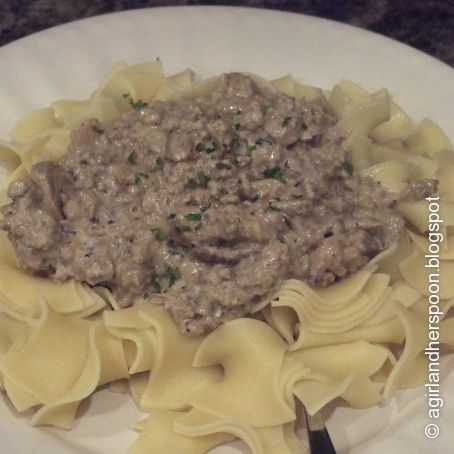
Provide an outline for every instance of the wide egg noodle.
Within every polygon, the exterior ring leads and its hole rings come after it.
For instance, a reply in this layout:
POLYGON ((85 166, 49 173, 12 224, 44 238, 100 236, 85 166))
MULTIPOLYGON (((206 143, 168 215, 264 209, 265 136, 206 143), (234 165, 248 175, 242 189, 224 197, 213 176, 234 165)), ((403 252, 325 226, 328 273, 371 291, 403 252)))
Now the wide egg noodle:
POLYGON ((389 94, 385 91, 365 104, 359 105, 341 117, 337 125, 340 132, 346 135, 353 133, 360 134, 368 134, 376 127, 389 119, 390 115, 390 101, 389 94))
POLYGON ((268 453, 291 454, 305 454, 307 450, 303 443, 299 440, 295 436, 292 422, 280 425, 267 427, 253 427, 245 421, 227 418, 223 418, 197 409, 193 409, 174 421, 174 430, 179 434, 196 439, 204 436, 222 433, 231 434, 245 442, 252 454, 264 454, 268 453))
POLYGON ((47 135, 53 130, 59 127, 60 123, 55 116, 54 109, 50 107, 42 108, 29 113, 24 116, 15 124, 10 132, 10 136, 14 141, 21 142, 28 142, 40 136, 47 135))
POLYGON ((409 151, 416 154, 425 154, 431 157, 442 150, 448 150, 453 151, 453 147, 446 135, 439 126, 429 119, 423 119, 415 131, 406 141, 406 146, 409 151))
POLYGON ((198 367, 214 365, 222 365, 224 373, 222 379, 207 382, 196 387, 189 393, 188 402, 194 408, 225 418, 246 421, 251 425, 257 427, 273 426, 294 420, 295 416, 293 408, 286 400, 285 387, 280 378, 286 344, 280 338, 275 331, 266 324, 257 320, 244 318, 231 321, 209 334, 201 344, 194 357, 193 366, 198 367))
POLYGON ((4 179, 9 177, 19 166, 21 163, 21 159, 17 147, 10 143, 0 141, 0 181, 4 180, 4 179))
POLYGON ((181 333, 168 311, 161 307, 153 307, 150 303, 142 306, 139 312, 139 316, 150 325, 154 335, 153 348, 153 358, 149 380, 140 400, 140 407, 149 410, 158 409, 181 410, 189 407, 188 395, 196 385, 203 386, 207 383, 218 379, 221 374, 219 367, 212 365, 198 368, 192 367, 194 355, 205 337, 201 336, 188 337, 181 333))
POLYGON ((370 136, 375 140, 379 142, 385 142, 397 139, 405 139, 415 132, 415 128, 412 122, 408 116, 402 109, 402 108, 392 101, 390 107, 390 119, 382 123, 371 131, 370 136))
POLYGON ((139 311, 143 304, 137 304, 129 308, 113 311, 104 311, 103 314, 104 323, 108 331, 114 336, 123 341, 124 348, 130 375, 151 370, 154 359, 154 349, 155 335, 149 324, 139 316, 139 311))
POLYGON ((349 403, 353 408, 366 408, 376 405, 381 399, 382 384, 374 383, 370 378, 380 370, 388 360, 392 365, 396 362, 394 357, 388 349, 378 345, 374 345, 364 341, 356 342, 305 349, 289 353, 290 358, 310 369, 311 373, 304 377, 295 384, 294 391, 297 396, 303 403, 308 411, 312 414, 318 411, 327 403, 337 396, 341 397, 349 403))
POLYGON ((443 299, 449 299, 454 297, 454 281, 451 276, 454 276, 454 261, 448 260, 440 260, 440 271, 437 277, 438 270, 426 267, 428 263, 424 252, 415 244, 411 255, 400 263, 399 267, 406 282, 416 289, 425 296, 429 296, 429 281, 430 275, 435 273, 435 280, 434 284, 439 286, 439 297, 443 299))
MULTIPOLYGON (((0 312, 0 358, 7 353, 13 348, 17 349, 22 347, 29 335, 30 328, 26 322, 15 319, 4 312, 0 312)), ((0 370, 0 391, 4 391, 3 375, 0 370)))
POLYGON ((21 389, 26 397, 24 401, 30 401, 29 396, 33 396, 36 404, 47 405, 62 397, 76 382, 84 366, 88 351, 88 334, 91 324, 90 322, 76 318, 65 317, 50 310, 43 302, 40 306, 41 312, 39 320, 30 320, 30 334, 27 340, 20 349, 13 349, 1 358, 0 369, 4 376, 5 387, 9 397, 19 412, 30 408, 22 399, 21 389))
POLYGON ((199 436, 187 436, 177 432, 173 429, 174 423, 185 413, 181 412, 168 410, 156 410, 147 418, 145 422, 140 424, 141 432, 138 438, 128 449, 128 454, 161 454, 165 453, 180 454, 201 454, 216 446, 233 440, 235 437, 227 433, 217 432, 199 436))
POLYGON ((428 325, 422 320, 398 303, 395 306, 396 315, 404 327, 405 333, 405 346, 395 366, 391 372, 386 382, 383 394, 386 399, 391 398, 394 394, 396 389, 402 386, 402 382, 408 377, 412 377, 412 381, 422 384, 426 378, 427 371, 427 367, 422 368, 420 362, 415 360, 423 351, 427 344, 428 336, 428 325))

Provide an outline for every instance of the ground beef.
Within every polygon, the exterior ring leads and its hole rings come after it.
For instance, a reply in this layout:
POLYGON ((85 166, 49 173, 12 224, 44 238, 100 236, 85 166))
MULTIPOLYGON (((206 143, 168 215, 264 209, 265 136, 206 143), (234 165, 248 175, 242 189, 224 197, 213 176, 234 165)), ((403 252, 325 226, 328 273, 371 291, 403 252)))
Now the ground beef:
MULTIPOLYGON (((155 102, 150 106, 132 99, 135 107, 110 124, 100 124, 94 119, 73 132, 69 149, 59 163, 42 162, 33 166, 30 177, 13 182, 8 189, 13 202, 2 209, 4 217, 1 225, 16 248, 19 266, 25 270, 61 281, 71 278, 108 287, 122 306, 129 306, 139 299, 163 296, 162 302, 185 332, 196 334, 211 330, 227 320, 247 315, 254 304, 276 290, 284 278, 300 279, 315 287, 323 287, 356 271, 398 238, 404 221, 392 208, 395 198, 373 181, 356 175, 326 102, 298 100, 260 88, 248 77, 237 74, 225 74, 211 96, 179 101, 155 102)), ((418 198, 434 192, 433 182, 417 182, 405 194, 405 198, 418 198)))

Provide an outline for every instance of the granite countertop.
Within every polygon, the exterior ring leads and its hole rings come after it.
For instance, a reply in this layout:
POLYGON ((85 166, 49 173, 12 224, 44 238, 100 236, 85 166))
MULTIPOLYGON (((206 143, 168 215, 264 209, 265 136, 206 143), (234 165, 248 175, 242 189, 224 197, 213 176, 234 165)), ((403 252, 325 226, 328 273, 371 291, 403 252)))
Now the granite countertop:
POLYGON ((32 33, 60 24, 87 17, 115 11, 155 6, 198 5, 217 5, 244 6, 282 10, 312 15, 340 21, 374 31, 413 46, 437 58, 454 67, 454 0, 270 0, 258 0, 230 1, 214 0, 208 1, 184 0, 88 0, 75 2, 70 0, 0 0, 0 46, 32 33))

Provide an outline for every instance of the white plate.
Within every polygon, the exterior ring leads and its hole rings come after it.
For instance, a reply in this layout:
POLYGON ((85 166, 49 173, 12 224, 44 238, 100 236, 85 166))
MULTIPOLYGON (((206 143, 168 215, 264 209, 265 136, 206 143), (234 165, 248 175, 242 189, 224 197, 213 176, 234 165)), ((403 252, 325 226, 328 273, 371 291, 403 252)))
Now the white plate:
MULTIPOLYGON (((328 88, 344 78, 356 81, 368 89, 389 88, 398 102, 418 121, 426 116, 436 121, 454 139, 452 116, 454 101, 454 71, 448 66, 410 47, 365 31, 333 22, 300 15, 242 8, 214 7, 180 7, 130 11, 95 17, 61 26, 24 38, 0 49, 0 137, 4 138, 16 120, 25 113, 61 98, 87 98, 102 76, 116 61, 123 59, 132 64, 160 57, 168 74, 190 67, 203 77, 234 70, 251 71, 272 79, 290 72, 302 82, 328 88)), ((442 396, 445 400, 440 421, 441 435, 437 440, 426 440, 423 431, 428 421, 424 389, 402 392, 386 407, 360 411, 338 407, 329 417, 328 426, 339 454, 345 452, 376 454, 389 450, 405 453, 448 453, 454 444, 454 433, 450 431, 450 422, 454 421, 453 374, 454 362, 452 357, 444 362, 445 378, 442 387, 442 396)), ((72 431, 64 432, 51 429, 34 429, 27 426, 26 417, 13 415, 5 398, 0 399, 0 451, 10 454, 73 453, 123 453, 136 436, 125 428, 138 414, 125 396, 111 395, 104 391, 94 397, 72 431)), ((241 452, 233 447, 218 452, 241 452)))

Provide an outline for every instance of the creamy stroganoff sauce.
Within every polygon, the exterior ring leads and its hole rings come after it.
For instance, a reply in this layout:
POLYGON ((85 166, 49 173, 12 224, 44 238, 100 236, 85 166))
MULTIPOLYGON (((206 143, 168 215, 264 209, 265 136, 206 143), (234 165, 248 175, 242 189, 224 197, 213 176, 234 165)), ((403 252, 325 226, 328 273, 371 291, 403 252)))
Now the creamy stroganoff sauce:
POLYGON ((197 334, 211 330, 225 321, 249 314, 255 304, 273 293, 284 279, 296 278, 316 287, 323 287, 356 271, 398 239, 404 222, 393 206, 398 198, 419 199, 434 192, 437 184, 433 180, 410 182, 406 191, 398 197, 385 191, 374 180, 356 175, 334 118, 324 100, 299 100, 258 87, 251 78, 238 74, 224 74, 211 96, 179 101, 155 101, 149 106, 139 100, 130 100, 134 108, 109 124, 90 121, 73 132, 68 151, 59 163, 41 162, 34 165, 30 177, 14 181, 9 188, 10 204, 2 209, 4 217, 1 225, 16 248, 18 263, 23 269, 61 281, 71 278, 108 287, 122 306, 127 306, 142 298, 155 300, 156 295, 174 317, 183 332, 197 334))

